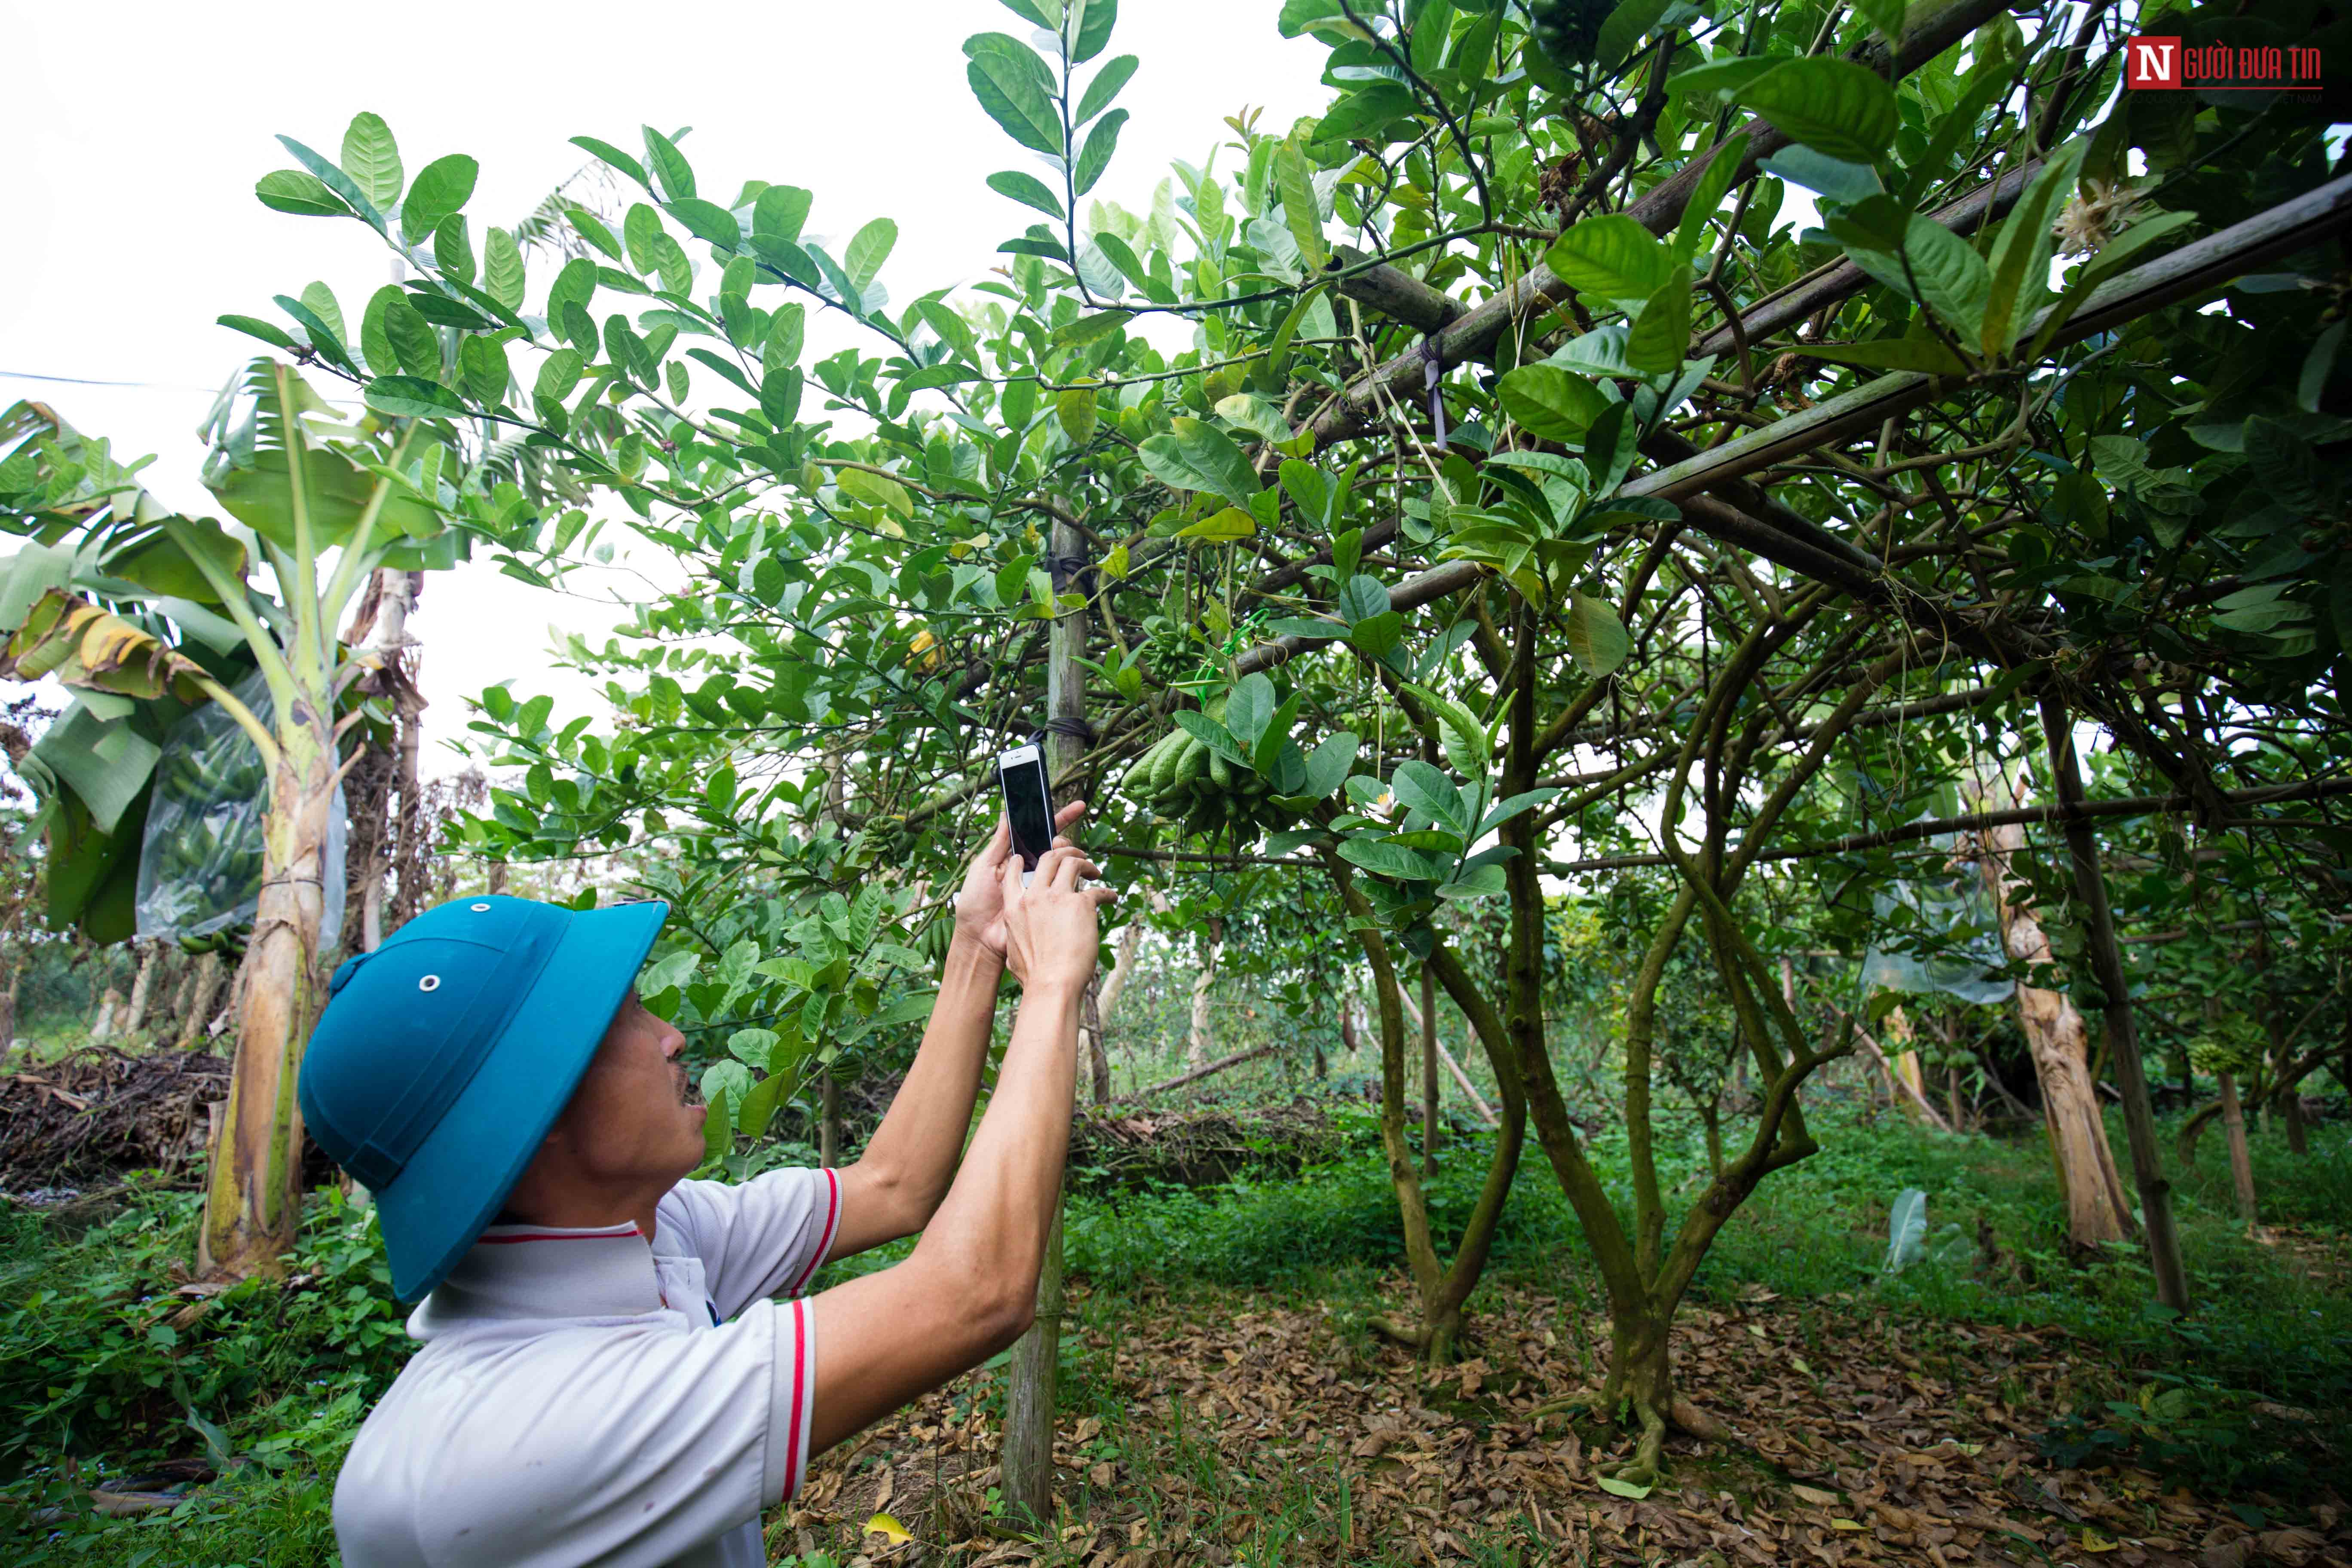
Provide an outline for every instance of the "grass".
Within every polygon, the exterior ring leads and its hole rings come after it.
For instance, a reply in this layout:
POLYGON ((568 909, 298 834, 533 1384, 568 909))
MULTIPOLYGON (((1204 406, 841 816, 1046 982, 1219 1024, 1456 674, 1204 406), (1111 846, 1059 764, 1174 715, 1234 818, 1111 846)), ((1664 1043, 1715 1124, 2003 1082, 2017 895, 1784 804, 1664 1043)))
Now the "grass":
MULTIPOLYGON (((2260 1400, 2321 1413, 2352 1406, 2352 1293, 2343 1289, 2346 1231, 2352 1223, 2352 1121, 2314 1126, 2308 1155, 2291 1155, 2275 1131, 2254 1134, 2256 1179, 2276 1240, 2250 1239, 2234 1219, 2220 1137, 2208 1138, 2200 1167, 2179 1174, 2178 1210, 2199 1307, 2184 1321, 2153 1310, 2145 1259, 2126 1247, 2083 1258, 2063 1245, 2054 1181, 2040 1142, 1932 1137, 1894 1116, 1829 1105, 1814 1117, 1825 1152, 1772 1179, 1724 1230, 1696 1286, 1702 1303, 1772 1293, 1933 1324, 1986 1323, 2058 1331, 2083 1366, 2073 1407, 2037 1411, 2061 1457, 2210 1449, 2227 1413, 2260 1400), (1882 1275, 1889 1205, 1906 1186, 1928 1194, 1929 1256, 1897 1277, 1882 1275)), ((172 1270, 190 1251, 195 1196, 134 1185, 121 1208, 80 1228, 0 1205, 0 1561, 290 1568, 331 1560, 331 1482, 359 1417, 396 1371, 406 1349, 367 1219, 327 1197, 314 1203, 294 1265, 300 1289, 247 1285, 191 1317, 172 1270), (80 1504, 86 1487, 174 1456, 254 1457, 179 1510, 136 1520, 100 1519, 80 1504)), ((1402 1250, 1393 1200, 1368 1119, 1348 1109, 1348 1153, 1294 1180, 1072 1197, 1066 1227, 1079 1321, 1109 1331, 1144 1313, 1237 1311, 1244 1301, 1323 1311, 1354 1364, 1373 1363, 1370 1328, 1402 1250)), ((1231 1545, 1236 1562, 1282 1562, 1286 1534, 1329 1514, 1337 1472, 1307 1456, 1255 1482, 1218 1476, 1214 1444, 1143 1423, 1077 1334, 1065 1367, 1065 1406, 1103 1420, 1104 1458, 1129 1467, 1192 1467, 1192 1484, 1249 1522, 1231 1545)), ((1600 1300, 1573 1216, 1531 1145, 1495 1248, 1489 1279, 1556 1295, 1568 1325, 1600 1300)), ((1460 1223, 1484 1170, 1483 1138, 1453 1141, 1429 1193, 1441 1236, 1460 1223)), ((1687 1203, 1706 1159, 1696 1123, 1664 1126, 1667 1188, 1687 1203)), ((820 1286, 903 1256, 903 1245, 826 1270, 820 1286)), ((1622 1169, 1622 1142, 1604 1133, 1593 1151, 1605 1172, 1622 1169)), ((1513 1562, 1508 1545, 1465 1539, 1474 1561, 1513 1562)), ((2280 1484, 2249 1452, 2236 1484, 2280 1484)), ((972 1397, 1000 1402, 998 1383, 982 1379, 972 1397)))

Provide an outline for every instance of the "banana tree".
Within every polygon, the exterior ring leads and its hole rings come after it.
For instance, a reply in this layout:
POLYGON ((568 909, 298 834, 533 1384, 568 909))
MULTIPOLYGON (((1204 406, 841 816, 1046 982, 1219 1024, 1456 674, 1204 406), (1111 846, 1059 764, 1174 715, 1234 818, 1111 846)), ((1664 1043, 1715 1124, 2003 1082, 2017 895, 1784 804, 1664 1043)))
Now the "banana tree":
POLYGON ((200 1272, 234 1278, 273 1269, 296 1234, 301 1134, 293 1089, 317 999, 325 897, 325 855, 346 734, 371 717, 371 705, 344 700, 373 650, 346 650, 333 631, 355 592, 377 568, 448 567, 466 552, 469 533, 449 523, 461 506, 449 428, 372 412, 350 424, 288 363, 256 360, 225 393, 205 426, 212 447, 203 478, 231 521, 178 514, 140 488, 131 472, 44 406, 21 404, 5 417, 6 458, 0 465, 0 525, 26 538, 0 579, 0 676, 58 678, 79 700, 31 755, 30 781, 43 796, 53 872, 71 884, 52 919, 79 918, 95 935, 124 935, 159 731, 194 703, 217 703, 252 740, 269 779, 260 880, 224 1135, 214 1154, 198 1255, 200 1272), (257 670, 270 697, 266 719, 232 691, 240 673, 257 670))

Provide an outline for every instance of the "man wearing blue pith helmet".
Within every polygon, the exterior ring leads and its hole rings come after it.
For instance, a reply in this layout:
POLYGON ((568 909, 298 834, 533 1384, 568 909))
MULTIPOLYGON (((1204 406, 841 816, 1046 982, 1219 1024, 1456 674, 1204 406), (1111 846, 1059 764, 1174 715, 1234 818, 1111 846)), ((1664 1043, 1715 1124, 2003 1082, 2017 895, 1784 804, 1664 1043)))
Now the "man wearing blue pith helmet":
POLYGON ((631 986, 667 914, 657 901, 583 912, 495 895, 439 905, 338 971, 299 1080, 303 1116, 322 1147, 374 1194, 394 1279, 421 1347, 361 1429, 335 1489, 334 1524, 345 1568, 756 1568, 764 1563, 759 1512, 796 1492, 812 1456, 1010 1344, 1029 1323, 1072 1112, 1080 994, 1095 968, 1101 889, 1079 887, 1095 867, 1060 838, 1026 887, 1003 824, 963 881, 941 989, 912 1068, 859 1161, 839 1171, 779 1170, 740 1185, 683 1179, 702 1159, 704 1110, 689 1102, 677 1030, 641 1006, 631 986), (985 1117, 964 1147, 1003 969, 1022 983, 1022 1005, 985 1117), (905 1262, 797 1300, 821 1262, 921 1231, 905 1262))

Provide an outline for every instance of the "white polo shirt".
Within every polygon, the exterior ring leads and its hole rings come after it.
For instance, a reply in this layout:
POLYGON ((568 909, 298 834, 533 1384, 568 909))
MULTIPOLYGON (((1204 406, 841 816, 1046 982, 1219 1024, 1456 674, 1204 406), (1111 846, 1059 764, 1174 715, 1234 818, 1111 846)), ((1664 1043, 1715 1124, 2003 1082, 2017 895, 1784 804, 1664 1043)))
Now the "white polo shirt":
POLYGON ((833 1171, 782 1170, 740 1185, 686 1181, 660 1200, 651 1244, 634 1224, 579 1231, 512 1225, 491 1227, 410 1317, 407 1332, 423 1344, 361 1428, 336 1485, 333 1519, 344 1568, 763 1568, 760 1510, 798 1491, 806 1461, 815 1351, 813 1315, 798 1295, 823 1259, 839 1224, 840 1187, 833 1171))

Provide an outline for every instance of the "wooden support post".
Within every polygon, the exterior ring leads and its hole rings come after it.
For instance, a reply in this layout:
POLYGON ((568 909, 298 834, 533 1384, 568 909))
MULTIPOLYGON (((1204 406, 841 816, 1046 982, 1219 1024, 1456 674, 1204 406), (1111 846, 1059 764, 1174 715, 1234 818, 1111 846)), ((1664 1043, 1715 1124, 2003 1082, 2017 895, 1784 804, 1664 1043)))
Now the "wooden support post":
POLYGON ((1422 966, 1420 1010, 1421 1014, 1423 1079, 1423 1177, 1433 1178, 1436 1173, 1436 1154, 1438 1137, 1439 1079, 1433 976, 1426 963, 1422 966))
POLYGON ((2251 1228, 2259 1223, 2258 1208, 2242 1106, 2233 1072, 2223 1070, 2217 1073, 2221 1100, 2221 1114, 2224 1125, 2236 1204, 2241 1220, 2251 1228))
MULTIPOLYGON (((1003 1496, 1013 1521, 1024 1528, 1049 1531, 1055 1524, 1053 1441, 1055 1420, 1058 1351, 1065 1301, 1063 1234, 1058 1203, 1043 1260, 1034 1324, 1014 1346, 1002 1456, 1003 1496)), ((1069 797, 1076 766, 1087 749, 1083 658, 1086 650, 1087 616, 1082 610, 1057 612, 1049 635, 1045 755, 1058 805, 1069 797)), ((1072 523, 1058 521, 1052 529, 1052 574, 1055 594, 1076 591, 1085 554, 1085 538, 1072 523)), ((1091 1006, 1081 1006, 1082 1016, 1096 1013, 1091 1006)))
MULTIPOLYGON (((2093 973, 2108 1004, 2104 1011, 2109 1058, 2121 1095, 2145 1232, 2160 1303, 2185 1313, 2189 1305, 2183 1261, 2170 1202, 2170 1185, 2163 1171, 2128 979, 2122 963, 2095 833, 2088 820, 2069 816, 2064 827, 2093 973)), ((2053 689, 2042 697, 2042 714, 2060 805, 2080 805, 2084 790, 2074 753, 2072 721, 2063 699, 2053 689)))

